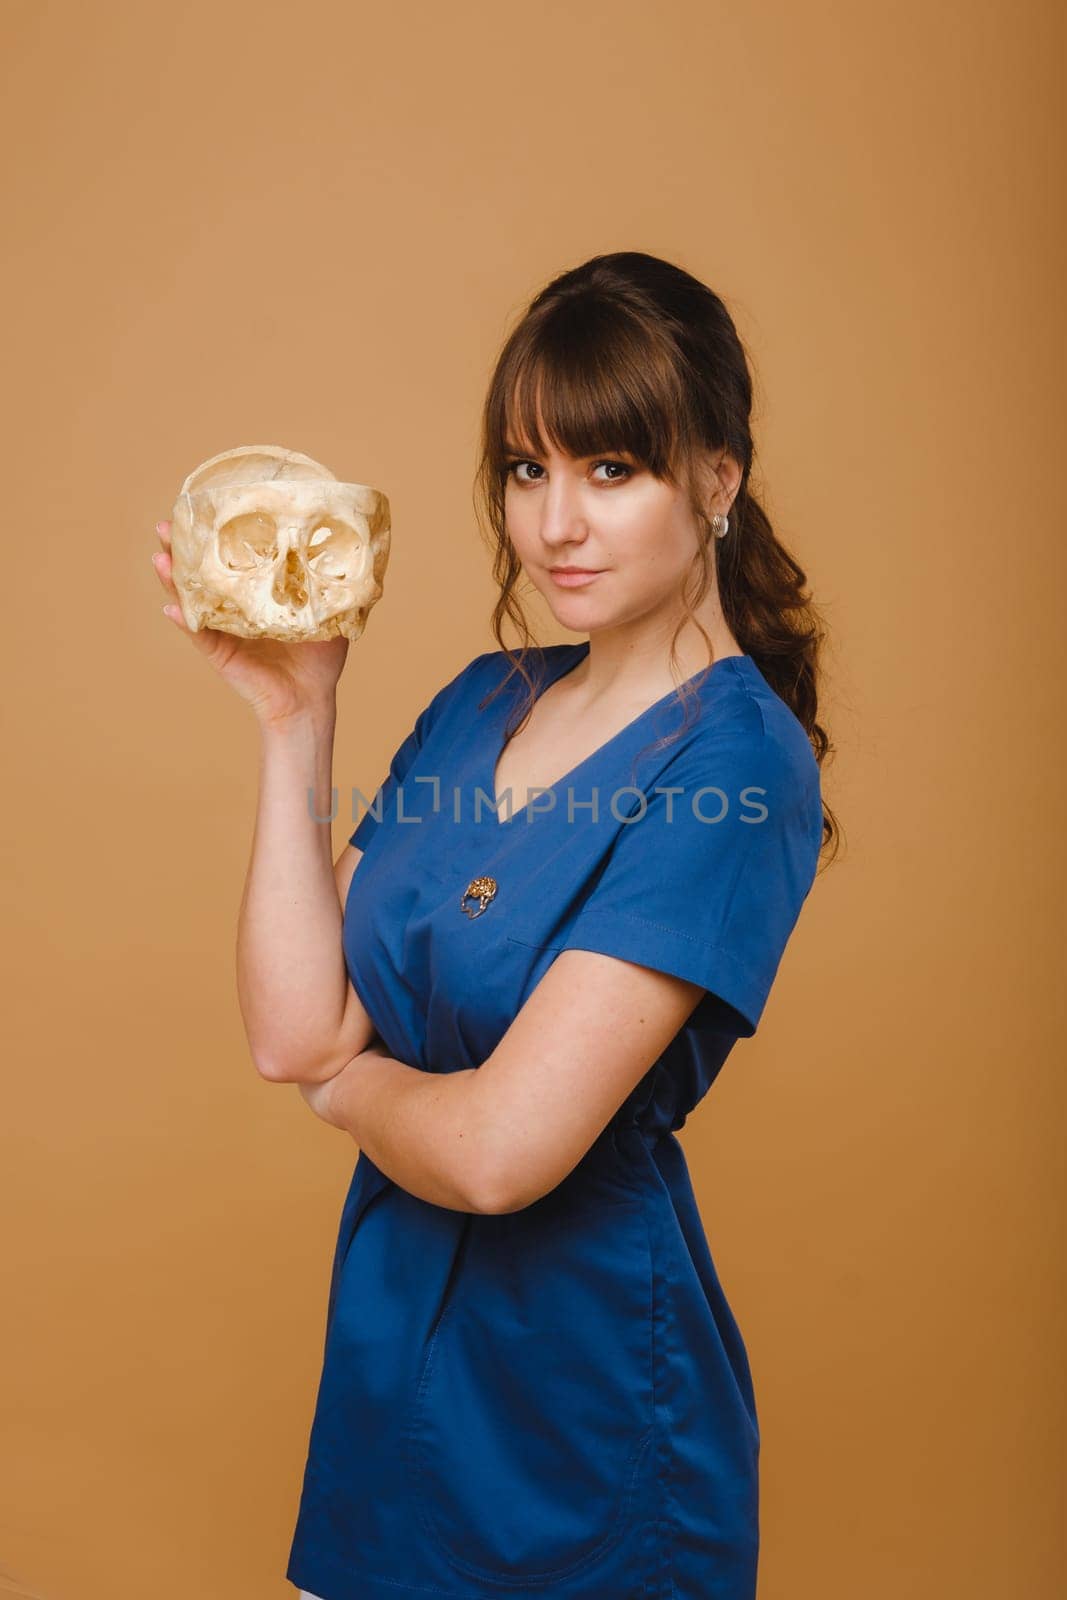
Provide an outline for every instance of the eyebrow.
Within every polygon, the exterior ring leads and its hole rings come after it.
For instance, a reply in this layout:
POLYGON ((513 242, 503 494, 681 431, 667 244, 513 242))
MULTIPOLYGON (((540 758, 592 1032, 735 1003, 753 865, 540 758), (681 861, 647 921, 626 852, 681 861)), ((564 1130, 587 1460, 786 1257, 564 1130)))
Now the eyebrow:
MULTIPOLYGON (((504 441, 503 446, 504 453, 526 459, 537 459, 537 452, 530 450, 524 450, 509 441, 504 441)), ((630 454, 627 450, 620 448, 615 450, 610 449, 592 453, 585 457, 576 459, 595 460, 605 455, 619 454, 623 455, 630 454)))

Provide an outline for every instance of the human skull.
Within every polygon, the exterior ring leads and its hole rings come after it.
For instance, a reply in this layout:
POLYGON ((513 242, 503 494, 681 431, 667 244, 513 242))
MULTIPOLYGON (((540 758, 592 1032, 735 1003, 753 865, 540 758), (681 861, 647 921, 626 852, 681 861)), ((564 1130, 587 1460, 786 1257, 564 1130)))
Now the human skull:
POLYGON ((384 493, 361 484, 340 482, 326 467, 297 451, 266 445, 230 449, 203 462, 185 479, 173 509, 171 536, 172 574, 185 622, 192 632, 206 627, 248 638, 264 637, 293 642, 361 637, 372 605, 381 597, 390 544, 390 505, 384 493))

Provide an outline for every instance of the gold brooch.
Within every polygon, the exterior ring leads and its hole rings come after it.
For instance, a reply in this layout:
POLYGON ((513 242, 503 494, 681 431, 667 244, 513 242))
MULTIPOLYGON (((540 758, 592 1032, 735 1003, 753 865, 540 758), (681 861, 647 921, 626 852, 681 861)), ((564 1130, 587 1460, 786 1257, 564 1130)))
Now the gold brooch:
POLYGON ((473 918, 482 914, 497 892, 497 881, 489 876, 483 876, 472 879, 461 899, 460 908, 469 916, 473 918), (477 910, 471 910, 466 903, 468 899, 477 899, 479 903, 477 910))

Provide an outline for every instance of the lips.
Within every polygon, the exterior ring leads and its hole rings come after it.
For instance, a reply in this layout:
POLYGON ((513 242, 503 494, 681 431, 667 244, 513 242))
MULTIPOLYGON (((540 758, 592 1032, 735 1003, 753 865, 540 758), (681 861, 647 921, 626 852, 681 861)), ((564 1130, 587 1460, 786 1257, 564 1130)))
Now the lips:
POLYGON ((584 587, 592 583, 595 578, 602 574, 596 569, 557 568, 549 568, 550 575, 557 587, 570 588, 584 587))

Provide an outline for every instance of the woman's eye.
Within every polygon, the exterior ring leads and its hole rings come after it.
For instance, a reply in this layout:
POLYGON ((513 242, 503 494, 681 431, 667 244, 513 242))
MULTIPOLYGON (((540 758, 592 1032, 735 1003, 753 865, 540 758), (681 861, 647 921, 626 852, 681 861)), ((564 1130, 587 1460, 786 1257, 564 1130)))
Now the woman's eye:
MULTIPOLYGON (((616 469, 627 477, 631 475, 633 469, 624 463, 613 460, 606 460, 596 463, 594 470, 600 467, 604 467, 612 469, 616 469)), ((625 477, 613 476, 603 481, 614 482, 625 481, 625 477)))
MULTIPOLYGON (((610 475, 599 482, 620 482, 631 476, 634 469, 625 463, 614 460, 603 460, 594 464, 593 472, 603 468, 610 469, 610 475)), ((517 482, 527 484, 539 479, 520 475, 519 468, 531 468, 538 473, 543 470, 538 463, 526 459, 509 461, 506 468, 508 475, 514 477, 517 482)))

